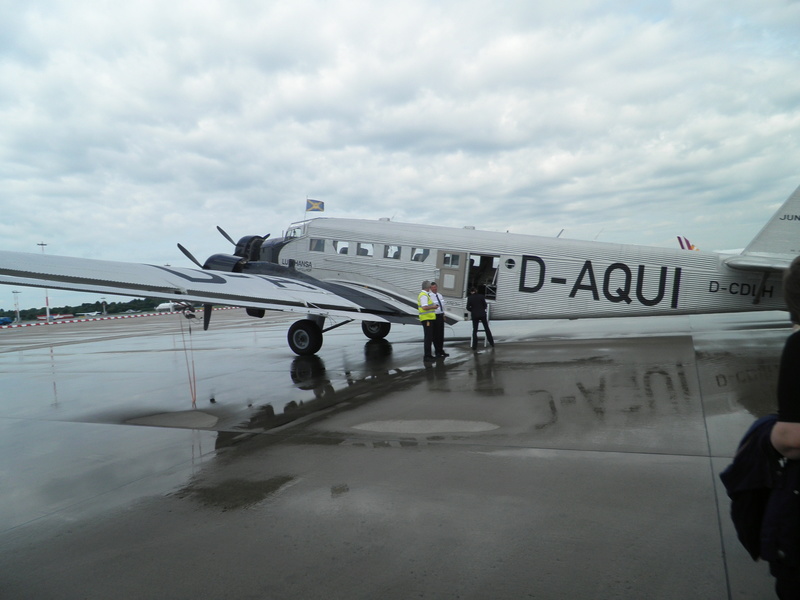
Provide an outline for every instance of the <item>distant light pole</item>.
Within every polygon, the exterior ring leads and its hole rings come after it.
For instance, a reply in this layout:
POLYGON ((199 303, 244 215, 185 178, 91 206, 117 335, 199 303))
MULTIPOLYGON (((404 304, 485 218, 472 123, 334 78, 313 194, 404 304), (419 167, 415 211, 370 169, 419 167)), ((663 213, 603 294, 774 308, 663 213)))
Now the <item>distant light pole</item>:
POLYGON ((106 309, 106 299, 105 297, 101 297, 102 309, 102 314, 105 315, 107 314, 106 309))
POLYGON ((16 315, 16 323, 20 323, 21 321, 19 308, 19 304, 18 295, 22 292, 16 291, 11 291, 14 295, 14 303, 16 315))
MULTIPOLYGON (((50 316, 49 297, 48 290, 49 289, 45 288, 46 298, 46 322, 50 323, 50 316)), ((37 244, 42 248, 42 252, 44 255, 44 250, 47 244, 43 242, 37 244)))

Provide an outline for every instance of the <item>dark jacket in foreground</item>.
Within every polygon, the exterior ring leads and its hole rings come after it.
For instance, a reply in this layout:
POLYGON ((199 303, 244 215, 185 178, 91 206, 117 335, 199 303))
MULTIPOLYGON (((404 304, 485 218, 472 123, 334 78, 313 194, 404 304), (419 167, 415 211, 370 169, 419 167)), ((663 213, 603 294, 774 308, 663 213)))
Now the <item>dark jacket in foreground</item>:
POLYGON ((740 443, 733 462, 719 475, 731 500, 731 516, 739 539, 754 560, 762 559, 800 568, 800 460, 785 460, 773 447, 770 441, 770 433, 778 418, 775 414, 758 419, 747 431, 740 443))

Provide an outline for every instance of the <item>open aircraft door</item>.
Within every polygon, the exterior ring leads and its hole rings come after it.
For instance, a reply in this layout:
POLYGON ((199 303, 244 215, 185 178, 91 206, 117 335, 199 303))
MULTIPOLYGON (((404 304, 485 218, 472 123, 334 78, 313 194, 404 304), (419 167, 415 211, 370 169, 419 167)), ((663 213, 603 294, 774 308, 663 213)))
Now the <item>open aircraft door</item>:
POLYGON ((439 250, 437 260, 437 269, 439 273, 439 280, 437 281, 440 293, 445 296, 455 298, 463 298, 465 294, 465 279, 468 263, 466 253, 443 250, 439 250))

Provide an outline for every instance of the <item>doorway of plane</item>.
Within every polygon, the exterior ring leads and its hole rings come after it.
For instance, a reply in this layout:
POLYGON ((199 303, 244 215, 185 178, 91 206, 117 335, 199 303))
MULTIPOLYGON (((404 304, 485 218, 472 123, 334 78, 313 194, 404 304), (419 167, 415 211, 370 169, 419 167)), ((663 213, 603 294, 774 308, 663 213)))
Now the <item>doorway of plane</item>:
POLYGON ((469 271, 467 281, 467 290, 474 287, 489 300, 494 300, 497 296, 497 280, 499 263, 500 259, 499 255, 481 254, 470 254, 469 259, 469 271))

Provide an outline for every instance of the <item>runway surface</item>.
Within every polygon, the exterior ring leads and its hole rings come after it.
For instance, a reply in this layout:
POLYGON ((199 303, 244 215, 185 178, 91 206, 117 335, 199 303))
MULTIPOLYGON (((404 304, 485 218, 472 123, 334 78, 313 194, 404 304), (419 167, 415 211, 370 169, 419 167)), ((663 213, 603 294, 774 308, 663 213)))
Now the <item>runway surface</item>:
POLYGON ((757 599, 774 597, 766 564, 753 562, 736 540, 718 473, 729 463, 740 437, 755 417, 774 411, 779 352, 789 331, 786 313, 631 319, 494 323, 496 349, 469 350, 469 323, 447 329, 447 359, 424 365, 419 327, 395 327, 385 342, 366 341, 356 323, 328 332, 318 357, 296 358, 286 345, 287 316, 252 319, 237 311, 215 311, 209 332, 177 315, 0 330, 0 598, 63 598, 516 598, 757 599))

